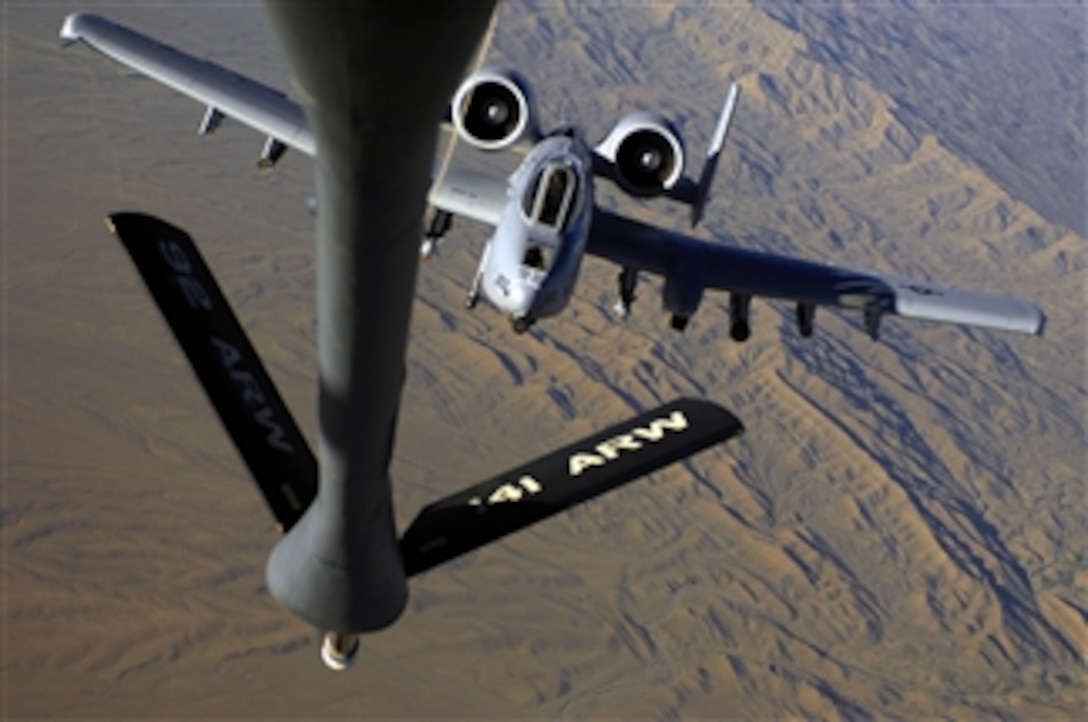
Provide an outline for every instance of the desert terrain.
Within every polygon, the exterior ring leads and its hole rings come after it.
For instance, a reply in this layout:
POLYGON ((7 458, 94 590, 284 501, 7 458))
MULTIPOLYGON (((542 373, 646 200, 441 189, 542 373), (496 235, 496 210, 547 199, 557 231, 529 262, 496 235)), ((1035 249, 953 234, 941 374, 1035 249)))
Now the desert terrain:
MULTIPOLYGON (((518 337, 492 308, 462 305, 487 229, 457 221, 439 256, 421 266, 393 475, 400 528, 426 503, 677 395, 709 397, 737 413, 746 435, 413 580, 408 610, 394 627, 367 638, 355 669, 332 675, 318 663, 316 632, 276 606, 264 586, 264 561, 277 536, 264 505, 104 218, 112 210, 144 210, 186 227, 197 240, 304 430, 316 429, 311 160, 291 151, 269 175, 254 167, 263 138, 229 121, 212 137, 196 138, 201 107, 82 46, 62 49, 56 35, 65 13, 87 8, 291 92, 275 36, 258 2, 8 2, 3 5, 2 230, 3 473, 0 710, 6 719, 614 718, 619 719, 1076 719, 1085 712, 1084 650, 1088 642, 1085 415, 1085 16, 1083 5, 707 3, 507 2, 488 61, 518 68, 533 86, 544 127, 576 120, 596 139, 624 114, 640 107, 665 113, 684 134, 695 173, 727 85, 736 78, 744 89, 701 238, 1021 296, 1040 304, 1049 318, 1043 339, 888 318, 874 343, 856 317, 821 311, 814 339, 797 335, 791 307, 755 302, 753 338, 742 346, 728 340, 726 296, 709 294, 684 335, 669 330, 657 281, 644 277, 631 320, 612 321, 616 268, 589 259, 569 311, 518 337)), ((633 203, 602 182, 601 202, 641 218, 686 229, 686 209, 659 202, 633 203)), ((458 161, 499 168, 511 162, 459 149, 458 161)))

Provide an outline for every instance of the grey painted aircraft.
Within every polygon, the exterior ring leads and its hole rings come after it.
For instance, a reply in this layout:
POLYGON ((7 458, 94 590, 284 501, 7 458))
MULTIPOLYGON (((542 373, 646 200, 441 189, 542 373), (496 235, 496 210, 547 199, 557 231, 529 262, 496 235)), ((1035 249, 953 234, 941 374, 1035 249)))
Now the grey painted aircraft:
POLYGON ((1042 332, 1043 314, 1031 304, 1013 297, 992 295, 744 250, 644 224, 595 206, 593 176, 607 177, 632 197, 660 196, 691 204, 693 228, 701 221, 739 94, 739 86, 733 83, 723 106, 699 180, 684 176, 684 144, 670 124, 659 116, 641 111, 621 119, 598 145, 591 149, 576 127, 567 126, 545 135, 538 131, 528 87, 516 74, 490 68, 465 79, 454 98, 450 113, 458 135, 482 150, 532 148, 515 173, 507 180, 455 168, 439 174, 428 198, 436 211, 421 248, 425 256, 432 254, 453 216, 466 216, 496 228, 484 250, 466 302, 473 307, 480 292, 512 319, 515 330, 524 331, 536 320, 560 313, 569 300, 585 253, 614 261, 621 267, 616 315, 623 320, 630 311, 640 270, 664 277, 663 300, 673 328, 683 331, 708 288, 730 291, 730 336, 740 342, 750 336, 749 309, 752 296, 763 296, 794 301, 800 334, 810 337, 817 305, 838 306, 862 312, 869 334, 876 338, 881 317, 887 314, 1033 333, 1042 332))
POLYGON ((749 251, 647 225, 596 206, 593 179, 604 176, 634 197, 661 196, 691 205, 693 227, 702 217, 740 89, 730 88, 699 179, 684 176, 684 144, 662 117, 640 112, 621 119, 603 141, 592 148, 576 126, 541 133, 526 82, 511 72, 489 69, 472 74, 451 91, 492 11, 493 4, 469 0, 431 5, 268 0, 305 108, 283 93, 98 16, 79 13, 66 18, 60 34, 68 42, 81 41, 207 106, 197 132, 210 134, 228 116, 267 135, 258 163, 270 169, 289 147, 317 157, 317 218, 320 465, 309 450, 189 236, 163 221, 134 213, 112 215, 112 226, 129 251, 283 529, 266 569, 270 591, 282 605, 325 632, 321 658, 333 669, 343 669, 355 658, 359 634, 391 625, 405 609, 408 577, 741 432, 740 422, 714 404, 681 399, 426 507, 398 541, 393 522, 389 473, 419 246, 404 230, 419 222, 427 198, 436 210, 424 235, 423 256, 432 253, 455 215, 494 226, 468 294, 470 307, 483 294, 521 330, 566 308, 587 252, 620 265, 618 316, 629 313, 640 270, 664 277, 663 301, 674 329, 683 330, 709 287, 730 292, 730 336, 741 341, 750 335, 748 311, 752 296, 793 301, 801 335, 812 334, 815 307, 826 304, 860 311, 874 339, 882 316, 890 314, 1040 334, 1044 315, 1026 301, 749 251), (509 180, 446 167, 432 179, 437 120, 451 95, 448 117, 456 134, 481 150, 520 150, 526 156, 509 180), (388 108, 421 108, 409 117, 388 108))

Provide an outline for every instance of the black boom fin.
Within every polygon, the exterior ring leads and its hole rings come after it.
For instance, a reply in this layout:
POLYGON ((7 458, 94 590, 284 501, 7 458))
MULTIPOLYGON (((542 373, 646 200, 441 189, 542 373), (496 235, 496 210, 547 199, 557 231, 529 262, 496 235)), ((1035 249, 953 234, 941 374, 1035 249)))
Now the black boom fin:
POLYGON ((403 534, 400 545, 406 574, 418 574, 596 496, 742 433, 743 425, 734 415, 712 402, 681 398, 536 460, 426 506, 403 534))
POLYGON ((160 219, 137 213, 119 213, 109 216, 110 227, 124 245, 188 359, 276 519, 285 532, 298 520, 317 492, 317 461, 192 239, 184 231, 160 219))

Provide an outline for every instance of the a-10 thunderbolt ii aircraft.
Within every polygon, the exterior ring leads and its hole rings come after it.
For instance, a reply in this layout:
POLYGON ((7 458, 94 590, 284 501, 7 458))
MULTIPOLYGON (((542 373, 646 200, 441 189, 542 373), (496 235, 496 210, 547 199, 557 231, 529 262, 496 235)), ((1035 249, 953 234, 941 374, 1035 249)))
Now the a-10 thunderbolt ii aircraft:
MULTIPOLYGON (((321 656, 332 669, 344 669, 356 656, 359 633, 384 628, 400 615, 406 602, 406 578, 741 432, 739 420, 713 404, 681 399, 426 507, 398 541, 393 526, 388 472, 399 396, 416 253, 406 248, 402 221, 421 204, 437 134, 418 119, 386 112, 415 99, 424 109, 443 85, 438 68, 454 56, 464 67, 469 43, 408 56, 397 27, 432 49, 462 32, 476 39, 492 6, 469 1, 409 22, 395 4, 268 1, 269 8, 307 103, 305 109, 280 92, 92 14, 71 14, 60 29, 63 40, 80 41, 207 105, 198 133, 210 133, 231 117, 268 135, 257 163, 270 169, 290 146, 318 158, 318 287, 321 455, 319 467, 190 238, 182 230, 148 216, 126 213, 110 217, 286 534, 270 556, 267 573, 271 592, 287 608, 326 632, 321 656), (394 79, 374 67, 400 52, 405 65, 394 79), (383 299, 383 314, 365 313, 374 297, 383 299)), ((424 235, 422 254, 430 255, 456 215, 494 226, 469 290, 469 307, 483 294, 522 331, 567 306, 585 253, 611 260, 620 266, 618 316, 629 313, 640 270, 664 276, 663 301, 674 329, 683 330, 709 287, 730 292, 730 336, 739 341, 750 336, 748 307, 754 295, 795 302, 800 334, 812 334, 815 307, 825 305, 858 310, 875 339, 881 317, 890 314, 1040 334, 1044 315, 1022 300, 844 269, 707 242, 625 217, 596 206, 593 180, 603 176, 634 197, 662 196, 691 205, 693 226, 700 222, 737 100, 738 85, 730 88, 699 179, 684 176, 684 148, 676 131, 661 116, 640 112, 621 119, 603 141, 592 147, 575 125, 541 133, 527 84, 512 72, 489 69, 471 74, 452 95, 446 118, 458 136, 484 151, 516 150, 526 155, 509 180, 456 168, 440 168, 427 197, 436 210, 424 235)))
MULTIPOLYGON (((683 331, 708 288, 729 291, 730 335, 739 342, 750 336, 749 309, 753 296, 793 301, 801 335, 811 336, 816 306, 833 306, 860 311, 873 338, 884 314, 1034 333, 1042 332, 1043 314, 1032 305, 1021 300, 757 252, 701 240, 618 215, 595 205, 594 177, 608 178, 630 195, 641 198, 660 196, 691 204, 693 227, 701 220, 739 94, 739 85, 731 85, 698 180, 684 175, 685 149, 677 132, 663 117, 643 111, 622 118, 601 142, 591 147, 575 125, 541 133, 528 84, 515 73, 490 67, 465 78, 451 101, 448 117, 459 137, 485 151, 517 150, 527 154, 509 179, 456 168, 440 169, 428 195, 435 212, 424 235, 422 254, 429 257, 455 216, 467 217, 494 227, 471 284, 466 305, 474 306, 480 294, 509 316, 516 330, 525 331, 537 320, 562 313, 571 297, 586 253, 616 262, 621 267, 616 315, 625 318, 631 307, 640 270, 664 277, 663 300, 673 328, 683 331)), ((270 169, 290 146, 312 155, 316 147, 302 108, 284 95, 212 63, 181 54, 100 18, 76 16, 68 25, 95 27, 94 37, 84 30, 79 36, 103 52, 208 105, 198 133, 212 133, 226 116, 235 118, 269 135, 257 163, 270 169)))
POLYGON ((690 204, 692 227, 701 221, 739 94, 737 83, 729 89, 698 181, 684 175, 685 151, 679 135, 665 119, 643 111, 622 118, 599 144, 591 148, 574 125, 546 133, 539 132, 528 85, 514 73, 489 68, 464 80, 453 100, 449 114, 459 136, 482 150, 528 148, 528 155, 508 180, 453 167, 438 176, 428 198, 436 210, 421 247, 425 256, 433 252, 454 216, 466 216, 495 227, 483 251, 466 303, 472 308, 481 293, 509 316, 516 331, 524 331, 536 320, 560 313, 570 300, 583 257, 588 253, 619 264, 617 315, 622 320, 630 311, 640 270, 664 277, 663 306, 671 315, 671 327, 683 332, 707 288, 729 291, 730 337, 741 342, 750 336, 749 307, 754 295, 794 301, 800 335, 811 336, 816 306, 829 305, 861 311, 869 334, 876 339, 881 316, 888 314, 1034 333, 1042 332, 1043 314, 1031 304, 1008 296, 1001 297, 751 251, 701 240, 609 212, 595 204, 594 177, 606 177, 635 198, 661 196, 690 204))

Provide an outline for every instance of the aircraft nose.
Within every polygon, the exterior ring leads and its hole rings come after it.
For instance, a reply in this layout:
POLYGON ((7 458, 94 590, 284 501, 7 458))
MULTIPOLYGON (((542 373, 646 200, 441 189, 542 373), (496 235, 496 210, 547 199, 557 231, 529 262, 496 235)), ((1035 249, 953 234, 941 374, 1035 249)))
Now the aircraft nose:
POLYGON ((528 316, 535 299, 535 291, 519 283, 515 283, 511 289, 508 297, 504 299, 507 310, 512 316, 518 318, 528 316))

